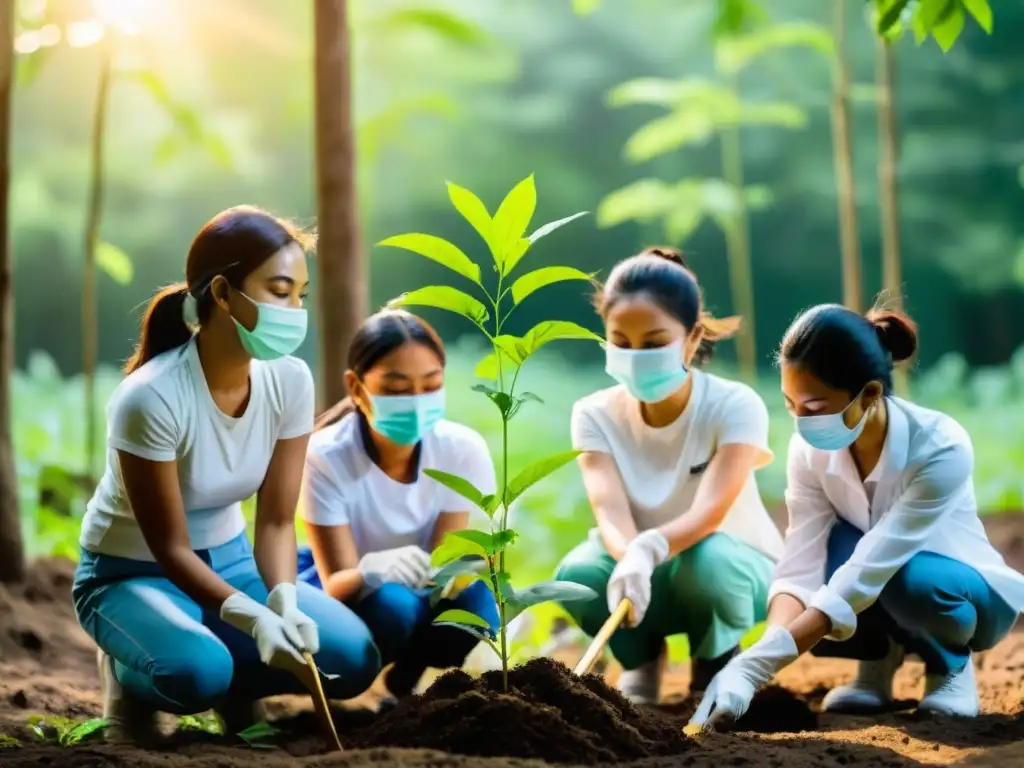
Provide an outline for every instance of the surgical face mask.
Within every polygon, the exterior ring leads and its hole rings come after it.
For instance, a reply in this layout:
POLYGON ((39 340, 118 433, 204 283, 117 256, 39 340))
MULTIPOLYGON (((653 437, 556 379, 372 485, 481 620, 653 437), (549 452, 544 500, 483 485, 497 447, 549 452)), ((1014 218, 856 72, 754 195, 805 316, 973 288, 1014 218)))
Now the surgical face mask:
POLYGON ((274 360, 294 353, 306 337, 308 317, 306 309, 282 307, 272 304, 256 302, 244 293, 238 292, 257 307, 257 321, 253 330, 248 330, 232 316, 244 350, 254 359, 266 361, 274 360))
POLYGON ((796 417, 796 430, 805 441, 814 448, 826 451, 836 451, 850 447, 862 433, 865 426, 868 413, 866 408, 857 425, 851 429, 844 423, 844 414, 860 396, 838 413, 796 417))
POLYGON ((428 435, 445 416, 445 392, 443 388, 433 392, 415 395, 393 395, 389 396, 369 395, 372 412, 369 420, 372 428, 377 432, 395 443, 402 445, 414 445, 428 435))
POLYGON ((644 403, 654 403, 663 401, 673 394, 685 383, 689 373, 682 363, 682 342, 676 341, 666 346, 652 349, 624 349, 610 345, 606 345, 606 372, 613 378, 625 387, 632 396, 644 403))

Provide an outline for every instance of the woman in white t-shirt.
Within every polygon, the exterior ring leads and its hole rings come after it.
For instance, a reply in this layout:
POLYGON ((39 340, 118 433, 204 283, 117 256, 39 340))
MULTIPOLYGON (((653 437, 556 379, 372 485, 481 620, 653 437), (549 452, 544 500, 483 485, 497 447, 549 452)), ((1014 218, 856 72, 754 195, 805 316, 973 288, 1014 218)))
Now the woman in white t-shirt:
POLYGON ((427 323, 406 311, 386 309, 368 318, 358 330, 349 349, 346 383, 350 396, 322 415, 308 447, 300 509, 312 547, 300 551, 300 578, 352 607, 371 630, 384 664, 393 664, 384 679, 391 697, 386 706, 411 692, 427 667, 459 667, 478 641, 458 628, 432 625, 433 617, 450 608, 467 610, 486 620, 495 632, 499 621, 496 603, 488 586, 480 580, 441 601, 432 601, 430 555, 448 532, 467 528, 471 503, 423 473, 422 469, 434 469, 465 478, 484 494, 495 494, 494 469, 486 442, 476 431, 445 419, 444 350, 441 340, 427 323))
POLYGON ((305 362, 290 356, 305 338, 307 319, 303 304, 309 281, 302 235, 288 225, 257 209, 241 206, 221 212, 202 228, 187 253, 186 282, 162 289, 151 302, 143 318, 139 343, 109 404, 106 470, 82 520, 81 557, 72 592, 81 626, 97 641, 105 717, 118 734, 140 742, 153 738, 156 712, 191 714, 217 708, 233 732, 252 723, 258 699, 270 695, 302 692, 303 652, 313 653, 320 668, 336 678, 324 681, 330 695, 345 699, 366 690, 380 670, 379 656, 365 625, 348 609, 305 585, 296 586, 295 514, 306 447, 314 422, 313 380, 305 362), (248 541, 240 503, 256 495, 255 548, 248 541))
POLYGON ((818 305, 797 318, 784 336, 779 354, 783 394, 797 427, 789 448, 786 498, 789 515, 784 551, 770 591, 769 626, 761 640, 730 663, 713 681, 693 721, 705 726, 731 723, 744 714, 757 688, 808 649, 816 655, 858 659, 857 679, 830 691, 822 705, 828 711, 878 711, 891 704, 893 676, 909 653, 925 661, 924 695, 918 709, 951 716, 976 716, 980 708, 971 653, 991 648, 1010 632, 1024 604, 1024 576, 1008 567, 989 541, 979 518, 973 485, 973 452, 969 435, 951 417, 892 396, 893 364, 913 357, 917 343, 915 326, 904 314, 876 309, 864 317, 840 305, 818 305))
POLYGON ((782 539, 760 499, 753 472, 773 460, 768 444, 768 415, 764 403, 750 387, 701 372, 696 366, 709 358, 714 342, 735 332, 739 319, 716 320, 702 310, 701 290, 679 251, 649 249, 616 265, 596 300, 606 328, 606 370, 620 384, 581 399, 572 410, 572 437, 598 528, 559 565, 557 578, 590 586, 600 598, 564 606, 582 629, 592 636, 624 597, 633 603, 629 626, 615 632, 609 646, 624 669, 617 686, 629 699, 642 704, 656 702, 665 658, 665 638, 680 634, 688 635, 693 659, 691 688, 699 692, 734 654, 742 636, 764 617, 772 564, 782 552, 782 539))

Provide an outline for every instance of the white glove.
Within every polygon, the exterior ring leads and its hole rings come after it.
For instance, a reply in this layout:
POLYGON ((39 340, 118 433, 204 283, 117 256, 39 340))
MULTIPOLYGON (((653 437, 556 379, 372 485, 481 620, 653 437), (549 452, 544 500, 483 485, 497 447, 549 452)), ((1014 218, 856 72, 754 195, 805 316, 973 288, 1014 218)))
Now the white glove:
POLYGON ((296 584, 284 582, 277 585, 269 594, 266 605, 285 621, 296 629, 301 637, 306 650, 315 655, 320 650, 318 626, 315 621, 301 611, 297 605, 296 584))
POLYGON ((612 573, 607 586, 608 610, 613 613, 623 598, 629 599, 632 605, 632 612, 629 621, 631 626, 638 626, 643 619, 651 599, 651 577, 656 566, 665 560, 669 552, 669 543, 664 535, 655 528, 641 533, 631 541, 612 573))
POLYGON ((220 610, 220 618, 224 621, 254 638, 261 660, 267 665, 287 670, 294 674, 299 673, 307 667, 301 652, 308 650, 302 636, 297 628, 269 608, 257 602, 242 592, 235 592, 222 603, 220 610))
POLYGON ((757 690, 769 682, 775 673, 794 661, 799 654, 795 641, 788 630, 774 624, 767 629, 761 639, 750 648, 733 659, 714 678, 708 687, 698 708, 690 721, 690 725, 697 725, 710 730, 718 725, 729 726, 746 713, 757 690))
POLYGON ((371 552, 363 555, 358 564, 358 569, 368 590, 376 590, 385 583, 398 583, 411 588, 420 587, 430 575, 430 556, 418 546, 409 545, 402 547, 376 552, 371 552))

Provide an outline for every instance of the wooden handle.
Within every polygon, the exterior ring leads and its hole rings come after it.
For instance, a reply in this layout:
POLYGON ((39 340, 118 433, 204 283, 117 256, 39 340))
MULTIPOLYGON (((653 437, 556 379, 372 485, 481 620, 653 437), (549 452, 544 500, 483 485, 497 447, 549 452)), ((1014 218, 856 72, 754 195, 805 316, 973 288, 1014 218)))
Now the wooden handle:
POLYGON ((314 708, 321 722, 325 732, 329 736, 328 743, 333 742, 336 751, 343 751, 343 747, 337 734, 326 696, 323 690, 322 683, 317 666, 310 652, 304 652, 303 656, 310 674, 312 685, 307 684, 310 690, 314 708))
POLYGON ((614 611, 605 622, 595 637, 587 650, 574 670, 574 674, 581 676, 589 673, 600 656, 611 637, 630 613, 633 607, 629 599, 623 598, 614 611))

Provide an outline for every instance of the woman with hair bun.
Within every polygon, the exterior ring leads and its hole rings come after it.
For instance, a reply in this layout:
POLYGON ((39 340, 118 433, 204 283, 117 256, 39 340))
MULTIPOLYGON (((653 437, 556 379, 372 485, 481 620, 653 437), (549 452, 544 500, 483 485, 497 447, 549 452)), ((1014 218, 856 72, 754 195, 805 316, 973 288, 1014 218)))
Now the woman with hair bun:
POLYGON ((700 286, 678 250, 656 247, 618 263, 595 299, 606 329, 606 371, 619 384, 592 394, 575 403, 570 427, 597 528, 559 564, 557 578, 592 587, 599 597, 564 606, 584 632, 594 635, 624 597, 631 601, 632 617, 610 640, 611 650, 624 669, 617 686, 634 703, 657 703, 668 636, 687 634, 693 654, 691 691, 701 691, 736 652, 741 637, 764 618, 772 567, 782 552, 782 539, 759 495, 754 473, 774 458, 768 446, 768 412, 759 394, 746 385, 702 372, 699 366, 710 357, 716 341, 729 337, 739 327, 739 318, 717 319, 704 311, 700 286))
POLYGON ((706 726, 735 720, 745 712, 757 688, 802 653, 859 660, 855 681, 831 690, 822 704, 825 711, 880 711, 892 702, 892 679, 908 653, 919 656, 927 672, 919 710, 953 716, 976 716, 980 710, 971 653, 990 649, 1010 632, 1024 604, 1024 576, 1009 567, 989 542, 979 517, 973 485, 974 455, 969 435, 952 417, 892 396, 893 365, 912 358, 918 345, 915 324, 902 313, 875 308, 864 317, 839 305, 812 307, 796 319, 783 338, 779 354, 783 396, 797 426, 789 447, 786 499, 789 517, 784 554, 776 569, 770 595, 768 630, 759 642, 731 662, 714 680, 692 722, 706 726))

